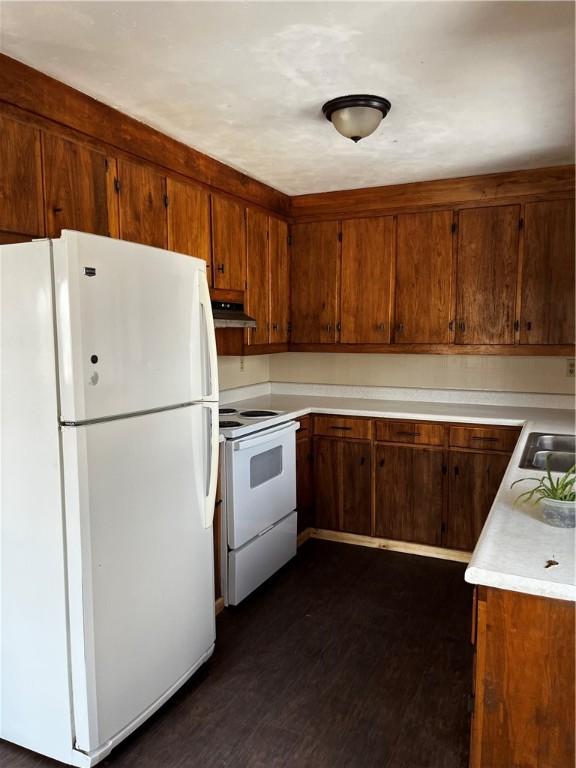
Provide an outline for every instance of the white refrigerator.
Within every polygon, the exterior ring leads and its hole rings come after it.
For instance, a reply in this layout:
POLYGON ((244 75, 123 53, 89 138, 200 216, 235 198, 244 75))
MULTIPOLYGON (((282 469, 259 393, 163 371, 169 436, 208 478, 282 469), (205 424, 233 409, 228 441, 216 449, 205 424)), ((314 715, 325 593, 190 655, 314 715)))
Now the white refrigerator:
POLYGON ((159 707, 212 654, 215 638, 213 551, 213 516, 218 454, 218 389, 215 341, 205 261, 159 249, 67 230, 60 238, 0 247, 0 323, 1 414, 0 437, 0 737, 77 767, 94 765, 159 707))

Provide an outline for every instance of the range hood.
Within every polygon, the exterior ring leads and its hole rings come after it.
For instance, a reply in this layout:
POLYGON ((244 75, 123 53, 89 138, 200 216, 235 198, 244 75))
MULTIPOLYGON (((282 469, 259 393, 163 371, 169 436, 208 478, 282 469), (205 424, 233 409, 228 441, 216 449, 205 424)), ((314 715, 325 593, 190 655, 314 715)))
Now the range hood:
POLYGON ((215 328, 256 328, 256 320, 245 313, 243 304, 239 303, 219 301, 211 301, 215 328))

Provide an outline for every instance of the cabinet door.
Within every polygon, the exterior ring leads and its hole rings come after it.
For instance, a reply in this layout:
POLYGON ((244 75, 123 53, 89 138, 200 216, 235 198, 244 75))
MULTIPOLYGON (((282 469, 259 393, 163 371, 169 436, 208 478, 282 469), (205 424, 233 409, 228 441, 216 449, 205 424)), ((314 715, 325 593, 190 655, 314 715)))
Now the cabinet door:
POLYGON ((288 332, 290 297, 290 284, 288 238, 288 226, 285 222, 270 216, 269 223, 269 242, 270 264, 271 299, 270 320, 271 324, 270 335, 270 343, 275 344, 288 342, 288 332))
POLYGON ((473 452, 451 451, 449 457, 449 495, 447 527, 443 539, 443 546, 468 551, 473 550, 489 512, 510 459, 510 455, 473 452))
POLYGON ((42 174, 40 140, 40 131, 32 126, 0 116, 0 230, 35 236, 44 235, 42 174))
POLYGON ((573 344, 575 340, 575 296, 574 291, 575 277, 574 200, 527 203, 525 211, 525 238, 522 274, 520 344, 573 344))
POLYGON ((351 219, 342 222, 341 328, 340 339, 341 343, 390 343, 391 275, 394 252, 394 217, 379 217, 377 218, 351 219))
MULTIPOLYGON (((116 221, 117 217, 113 214, 109 217, 108 198, 109 182, 108 159, 103 153, 45 132, 42 139, 45 188, 46 234, 50 237, 58 237, 63 229, 72 229, 106 236, 111 234, 110 221, 116 221)), ((113 195, 111 205, 117 205, 117 201, 113 195)))
POLYGON ((212 194, 212 231, 214 288, 244 291, 246 287, 246 227, 244 207, 232 199, 212 194))
POLYGON ((333 530, 340 530, 340 493, 341 479, 339 455, 339 441, 326 438, 314 438, 314 481, 315 503, 315 523, 317 528, 333 530))
POLYGON ((125 240, 163 248, 167 248, 166 178, 146 166, 118 160, 120 237, 125 240))
POLYGON ((455 341, 460 344, 514 344, 514 332, 516 285, 517 280, 520 209, 518 205, 463 210, 459 212, 457 271, 457 317, 455 341))
POLYGON ((371 444, 366 442, 341 441, 342 488, 342 530, 357 534, 371 535, 371 444))
POLYGON ((398 343, 432 343, 443 344, 451 342, 452 268, 453 211, 439 211, 435 212, 400 215, 397 219, 397 248, 396 263, 394 341, 398 343))
POLYGON ((296 445, 297 500, 298 520, 298 532, 312 525, 311 514, 312 503, 311 450, 311 441, 308 435, 301 438, 297 436, 296 445))
POLYGON ((294 225, 292 229, 291 288, 291 316, 292 328, 291 341, 295 343, 334 343, 337 339, 337 319, 339 272, 339 243, 338 239, 339 227, 338 222, 318 222, 294 225))
POLYGON ((430 449, 377 445, 376 450, 376 486, 375 494, 376 516, 375 535, 381 537, 421 543, 431 545, 439 545, 441 538, 442 506, 443 502, 443 451, 430 449))
POLYGON ((199 186, 168 177, 166 181, 168 201, 167 217, 168 225, 168 249, 203 259, 207 262, 208 283, 212 285, 211 265, 210 195, 208 191, 199 186))
POLYGON ((258 210, 247 208, 246 213, 247 271, 247 280, 246 307, 248 314, 256 319, 257 326, 247 331, 247 345, 269 344, 270 318, 270 270, 268 232, 268 216, 258 210))

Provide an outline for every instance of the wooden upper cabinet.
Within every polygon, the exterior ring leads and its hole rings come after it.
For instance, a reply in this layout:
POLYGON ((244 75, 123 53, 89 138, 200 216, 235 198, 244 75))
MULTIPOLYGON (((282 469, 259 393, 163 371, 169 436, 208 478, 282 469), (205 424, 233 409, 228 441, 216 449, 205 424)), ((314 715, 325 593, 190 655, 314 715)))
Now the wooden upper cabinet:
POLYGON ((162 248, 167 248, 166 181, 164 177, 147 166, 133 163, 118 159, 118 174, 120 237, 125 240, 141 243, 162 248))
POLYGON ((72 142, 55 135, 44 133, 42 137, 45 187, 46 233, 50 237, 58 237, 62 229, 72 229, 106 236, 117 235, 115 228, 117 220, 117 203, 113 187, 114 173, 109 172, 109 161, 105 154, 87 146, 72 142), (109 214, 109 206, 114 209, 109 214))
POLYGON ((210 214, 210 193, 202 187, 169 177, 166 179, 168 204, 167 213, 168 239, 168 249, 203 259, 207 262, 208 281, 211 285, 211 237, 210 214))
POLYGON ((525 209, 524 240, 524 251, 522 271, 520 329, 520 344, 573 344, 575 340, 574 328, 575 324, 575 241, 574 236, 575 220, 573 199, 556 201, 527 203, 525 209))
POLYGON ((514 331, 519 241, 520 205, 510 205, 461 210, 458 224, 457 287, 457 308, 455 342, 461 344, 514 344, 514 331))
POLYGON ((292 327, 291 342, 296 343, 334 343, 337 339, 337 321, 339 274, 339 225, 337 221, 295 224, 292 229, 291 278, 291 319, 292 327))
POLYGON ((246 208, 247 274, 246 312, 256 319, 257 327, 247 330, 247 341, 248 345, 268 344, 270 327, 270 269, 268 231, 268 216, 256 209, 246 208))
POLYGON ((288 243, 288 223, 274 217, 269 217, 269 224, 270 290, 270 343, 275 344, 284 344, 288 342, 288 333, 290 298, 290 269, 288 243))
POLYGON ((40 137, 40 131, 33 126, 16 121, 4 116, 0 116, 0 230, 34 236, 44 235, 43 196, 40 137))
POLYGON ((244 206, 229 198, 216 194, 212 194, 212 236, 214 287, 218 289, 224 289, 244 291, 246 287, 246 226, 244 206))
POLYGON ((442 543, 446 547, 467 551, 472 551, 481 532, 510 460, 510 455, 486 452, 449 451, 449 485, 448 520, 442 543))
POLYGON ((398 215, 397 220, 397 249, 396 256, 394 342, 399 343, 416 343, 445 344, 450 342, 452 337, 452 291, 453 211, 444 211, 398 215))
POLYGON ((341 311, 340 320, 341 324, 340 339, 341 343, 388 343, 390 339, 390 323, 392 272, 394 249, 394 217, 379 217, 377 218, 351 219, 342 221, 341 311))

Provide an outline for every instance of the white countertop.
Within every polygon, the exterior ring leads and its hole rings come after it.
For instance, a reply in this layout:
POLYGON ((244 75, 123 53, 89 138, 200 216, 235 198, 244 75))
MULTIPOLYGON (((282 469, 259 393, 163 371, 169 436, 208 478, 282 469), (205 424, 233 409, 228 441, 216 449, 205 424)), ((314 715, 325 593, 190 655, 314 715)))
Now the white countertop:
MULTIPOLYGON (((525 487, 509 489, 515 479, 541 474, 536 470, 519 469, 518 465, 528 434, 532 432, 574 433, 574 413, 567 410, 412 401, 382 400, 272 394, 225 404, 242 410, 253 408, 284 411, 282 419, 298 417, 312 412, 345 415, 524 426, 521 435, 465 574, 468 582, 541 596, 576 601, 575 543, 575 529, 555 528, 542 521, 538 506, 523 504, 516 506, 512 502, 525 487), (558 565, 546 568, 548 560, 556 560, 558 565)), ((278 423, 271 418, 268 424, 278 423)))

